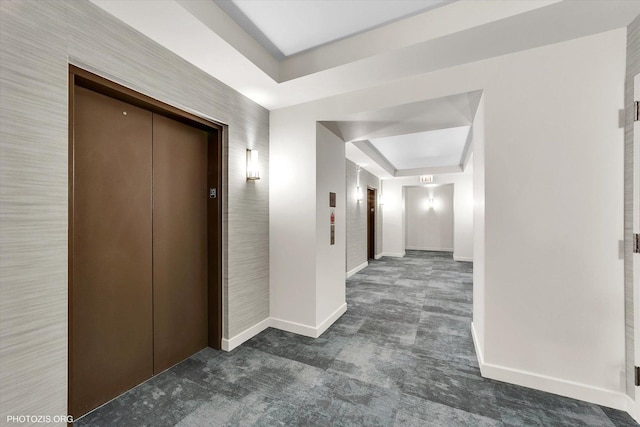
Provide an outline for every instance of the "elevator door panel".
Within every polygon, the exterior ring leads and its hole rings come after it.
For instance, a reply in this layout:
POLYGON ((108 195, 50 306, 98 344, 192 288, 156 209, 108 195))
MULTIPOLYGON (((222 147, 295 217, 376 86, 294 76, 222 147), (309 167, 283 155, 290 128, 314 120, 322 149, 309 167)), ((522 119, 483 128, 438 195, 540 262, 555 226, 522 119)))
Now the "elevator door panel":
POLYGON ((152 182, 152 113, 81 87, 75 87, 74 100, 73 188, 71 309, 72 313, 70 359, 71 413, 76 416, 81 415, 151 377, 153 372, 152 313, 152 182))
POLYGON ((153 198, 154 220, 153 249, 154 315, 154 372, 159 373, 207 346, 207 202, 208 198, 207 177, 207 136, 206 132, 154 113, 153 126, 153 198))

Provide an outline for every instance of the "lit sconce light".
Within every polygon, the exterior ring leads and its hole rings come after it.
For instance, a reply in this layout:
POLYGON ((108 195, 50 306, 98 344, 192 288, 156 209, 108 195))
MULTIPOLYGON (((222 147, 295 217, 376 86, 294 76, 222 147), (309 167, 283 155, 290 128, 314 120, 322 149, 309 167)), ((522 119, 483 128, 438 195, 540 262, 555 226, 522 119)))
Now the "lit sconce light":
POLYGON ((258 151, 256 150, 247 149, 247 180, 260 180, 259 168, 258 155, 258 151))
POLYGON ((379 195, 379 204, 380 206, 384 205, 384 200, 383 195, 381 192, 379 195))
POLYGON ((428 202, 429 209, 432 210, 434 209, 434 199, 432 198, 430 198, 428 202))
POLYGON ((359 202, 363 200, 363 194, 362 190, 360 186, 359 185, 356 189, 356 193, 357 201, 359 202))

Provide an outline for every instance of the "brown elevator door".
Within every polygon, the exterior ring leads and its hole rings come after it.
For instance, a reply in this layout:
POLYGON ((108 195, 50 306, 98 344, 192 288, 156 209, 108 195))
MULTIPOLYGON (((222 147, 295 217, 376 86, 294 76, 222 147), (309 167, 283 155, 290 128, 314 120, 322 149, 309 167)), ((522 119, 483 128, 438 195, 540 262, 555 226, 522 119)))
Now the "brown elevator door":
POLYGON ((376 225, 375 218, 376 190, 372 189, 367 189, 367 247, 368 259, 375 259, 375 229, 376 225))
POLYGON ((154 342, 154 373, 159 373, 207 346, 207 203, 208 199, 207 176, 207 150, 208 136, 206 132, 154 113, 153 122, 153 222, 154 342))
POLYGON ((71 311, 70 378, 71 393, 70 406, 71 414, 77 417, 151 377, 153 372, 152 313, 152 204, 151 199, 152 113, 123 102, 80 87, 74 89, 73 189, 71 311))

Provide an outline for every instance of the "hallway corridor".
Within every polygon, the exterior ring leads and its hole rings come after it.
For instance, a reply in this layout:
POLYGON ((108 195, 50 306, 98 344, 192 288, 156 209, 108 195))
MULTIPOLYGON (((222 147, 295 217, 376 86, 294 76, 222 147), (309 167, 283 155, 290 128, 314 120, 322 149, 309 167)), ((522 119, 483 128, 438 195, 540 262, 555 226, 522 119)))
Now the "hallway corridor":
POLYGON ((319 338, 311 339, 270 328, 230 353, 206 349, 81 419, 76 426, 224 426, 228 425, 291 426, 523 426, 589 426, 608 427, 637 425, 626 413, 517 386, 481 378, 470 332, 472 308, 472 264, 453 261, 450 253, 407 251, 405 258, 382 258, 347 280, 347 312, 319 338))

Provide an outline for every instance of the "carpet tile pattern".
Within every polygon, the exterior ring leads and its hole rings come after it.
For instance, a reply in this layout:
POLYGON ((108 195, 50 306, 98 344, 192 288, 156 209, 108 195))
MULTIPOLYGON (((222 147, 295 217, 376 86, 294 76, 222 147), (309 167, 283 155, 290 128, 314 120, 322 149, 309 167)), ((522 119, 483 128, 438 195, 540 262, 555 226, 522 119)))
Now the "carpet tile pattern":
POLYGON ((313 339, 269 328, 230 353, 206 349, 130 391, 77 421, 77 426, 315 426, 580 426, 617 427, 637 425, 626 413, 595 405, 481 377, 470 331, 472 311, 472 263, 454 262, 450 253, 409 251, 404 258, 385 258, 375 261, 347 281, 348 311, 319 338, 313 339))

